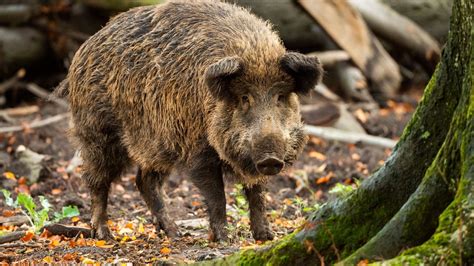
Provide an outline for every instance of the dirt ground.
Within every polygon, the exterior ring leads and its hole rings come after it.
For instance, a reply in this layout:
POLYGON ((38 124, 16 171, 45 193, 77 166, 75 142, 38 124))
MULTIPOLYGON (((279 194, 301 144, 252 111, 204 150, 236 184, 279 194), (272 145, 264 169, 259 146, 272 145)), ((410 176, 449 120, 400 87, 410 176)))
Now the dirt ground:
MULTIPOLYGON (((182 236, 176 239, 170 239, 155 231, 148 211, 134 184, 136 169, 132 169, 112 186, 109 201, 109 225, 116 238, 113 243, 84 238, 79 235, 73 238, 44 234, 0 245, 0 264, 19 262, 81 262, 85 263, 106 262, 170 263, 199 261, 224 256, 240 249, 262 244, 253 240, 250 233, 248 213, 239 186, 226 183, 228 220, 231 237, 230 243, 212 243, 208 241, 207 218, 203 198, 186 177, 179 173, 173 173, 166 186, 170 216, 180 225, 182 236)), ((268 184, 267 203, 267 213, 277 240, 295 230, 304 222, 305 216, 329 199, 345 191, 335 184, 342 184, 354 187, 378 168, 390 154, 391 149, 329 141, 311 137, 303 154, 290 171, 274 177, 268 184)), ((30 129, 26 126, 23 132, 11 134, 0 134, 0 171, 4 173, 11 172, 15 177, 0 176, 0 187, 13 192, 13 197, 19 192, 29 192, 36 199, 43 194, 57 211, 68 204, 79 207, 80 216, 63 220, 63 224, 87 227, 90 217, 89 208, 90 204, 88 191, 81 181, 79 166, 71 175, 65 172, 74 151, 66 137, 67 119, 58 123, 37 129, 30 129), (31 184, 22 180, 22 170, 16 162, 14 152, 20 144, 37 153, 47 155, 46 171, 36 183, 31 184)), ((374 115, 358 114, 366 130, 372 134, 396 139, 400 136, 415 107, 412 102, 389 102, 388 107, 382 109, 374 115)), ((26 122, 65 112, 53 104, 40 101, 27 103, 38 105, 40 112, 20 119, 26 122)), ((2 217, 20 215, 19 211, 6 206, 4 198, 0 195, 0 208, 2 217)), ((0 234, 18 230, 27 230, 27 225, 10 225, 0 224, 0 234)))

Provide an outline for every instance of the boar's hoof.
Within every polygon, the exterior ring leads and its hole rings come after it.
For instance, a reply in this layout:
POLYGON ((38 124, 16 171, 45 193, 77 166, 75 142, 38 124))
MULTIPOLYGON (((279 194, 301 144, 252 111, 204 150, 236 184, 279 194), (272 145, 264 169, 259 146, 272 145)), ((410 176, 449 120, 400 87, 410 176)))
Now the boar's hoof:
POLYGON ((156 224, 156 231, 158 232, 161 230, 163 230, 165 234, 169 237, 173 238, 181 236, 178 228, 174 222, 170 221, 161 221, 157 223, 156 224))
POLYGON ((91 231, 91 237, 94 238, 104 240, 114 240, 114 238, 107 225, 100 225, 96 227, 98 228, 92 228, 91 231))
POLYGON ((284 162, 274 157, 268 157, 256 163, 257 170, 262 174, 265 175, 275 175, 279 173, 283 167, 284 166, 284 162))
POLYGON ((267 230, 257 231, 258 232, 253 232, 253 236, 256 241, 262 241, 273 240, 274 238, 274 236, 272 232, 268 229, 267 230))

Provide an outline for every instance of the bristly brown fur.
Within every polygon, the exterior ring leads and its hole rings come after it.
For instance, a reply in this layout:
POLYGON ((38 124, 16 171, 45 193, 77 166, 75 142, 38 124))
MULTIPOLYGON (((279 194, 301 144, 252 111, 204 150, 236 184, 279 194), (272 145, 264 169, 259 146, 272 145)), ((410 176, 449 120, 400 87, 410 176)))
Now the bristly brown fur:
POLYGON ((74 141, 81 150, 84 161, 83 175, 92 192, 92 225, 99 238, 111 237, 105 223, 108 189, 111 182, 121 174, 128 165, 135 162, 140 168, 137 185, 154 216, 157 227, 174 236, 178 230, 166 215, 160 188, 164 179, 176 166, 185 168, 206 199, 209 208, 211 229, 215 239, 225 239, 225 199, 222 176, 223 169, 229 170, 246 185, 249 198, 255 206, 251 210, 254 237, 266 240, 272 237, 264 213, 261 184, 267 177, 258 171, 255 164, 271 155, 288 165, 294 161, 306 142, 302 129, 297 93, 304 93, 320 79, 321 69, 316 58, 286 52, 280 40, 268 23, 257 18, 244 9, 230 4, 204 0, 200 1, 171 1, 163 5, 134 8, 115 17, 102 29, 83 44, 74 57, 67 78, 57 90, 57 94, 66 97, 70 103, 73 125, 71 132, 74 141))

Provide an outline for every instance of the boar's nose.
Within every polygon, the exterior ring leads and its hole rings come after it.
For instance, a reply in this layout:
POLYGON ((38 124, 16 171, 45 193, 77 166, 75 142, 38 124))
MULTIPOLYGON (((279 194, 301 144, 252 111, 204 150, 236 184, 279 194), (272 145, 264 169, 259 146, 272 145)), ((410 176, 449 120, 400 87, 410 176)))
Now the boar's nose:
POLYGON ((279 173, 283 167, 284 166, 284 162, 274 157, 268 157, 258 162, 257 163, 256 165, 259 172, 264 175, 275 175, 279 173))

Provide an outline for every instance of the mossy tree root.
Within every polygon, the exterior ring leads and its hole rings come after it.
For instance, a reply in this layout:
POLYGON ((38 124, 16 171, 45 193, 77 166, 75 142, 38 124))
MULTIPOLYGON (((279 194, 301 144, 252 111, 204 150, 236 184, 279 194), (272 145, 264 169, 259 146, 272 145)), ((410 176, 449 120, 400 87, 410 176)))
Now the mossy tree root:
MULTIPOLYGON (((472 26, 473 14, 472 3, 467 0, 456 0, 454 5, 449 40, 437 69, 425 91, 424 97, 390 157, 385 164, 356 190, 347 197, 330 202, 314 213, 311 219, 298 231, 277 242, 256 250, 246 250, 223 259, 206 263, 220 265, 283 265, 321 262, 332 263, 348 257, 348 262, 353 262, 366 257, 387 259, 399 253, 402 249, 417 245, 428 239, 437 226, 437 216, 452 201, 457 181, 463 172, 460 182, 469 200, 459 198, 460 186, 454 201, 473 202, 472 182, 467 185, 465 175, 472 175, 472 155, 474 151, 472 147, 472 120, 474 92, 472 85, 472 26), (470 136, 471 144, 461 144, 461 136, 470 136), (385 240, 392 237, 391 243, 385 240), (354 257, 349 256, 355 251, 354 257)), ((448 220, 455 219, 468 227, 473 225, 458 217, 459 204, 452 203, 441 216, 448 220)), ((437 232, 453 232, 449 222, 441 221, 437 232)), ((469 250, 470 246, 463 246, 464 250, 469 250)), ((435 233, 434 238, 438 237, 440 233, 435 233)))

